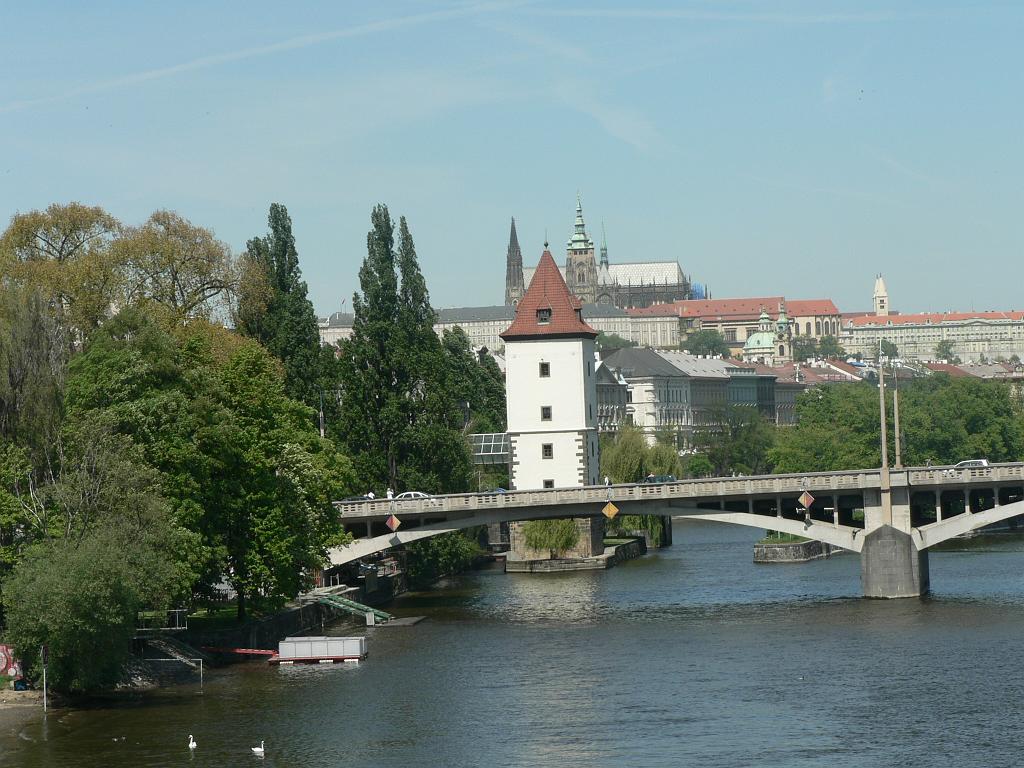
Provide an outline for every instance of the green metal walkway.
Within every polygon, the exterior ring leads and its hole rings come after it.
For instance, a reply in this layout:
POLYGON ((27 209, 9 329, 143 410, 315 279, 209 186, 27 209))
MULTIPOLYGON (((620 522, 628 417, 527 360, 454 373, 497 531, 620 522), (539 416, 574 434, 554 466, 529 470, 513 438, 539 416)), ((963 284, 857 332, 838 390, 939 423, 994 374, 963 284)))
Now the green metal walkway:
POLYGON ((308 599, 345 610, 355 615, 364 616, 368 613, 372 614, 378 622, 386 622, 395 618, 393 615, 381 610, 368 606, 359 603, 337 595, 319 593, 312 593, 307 596, 308 599))

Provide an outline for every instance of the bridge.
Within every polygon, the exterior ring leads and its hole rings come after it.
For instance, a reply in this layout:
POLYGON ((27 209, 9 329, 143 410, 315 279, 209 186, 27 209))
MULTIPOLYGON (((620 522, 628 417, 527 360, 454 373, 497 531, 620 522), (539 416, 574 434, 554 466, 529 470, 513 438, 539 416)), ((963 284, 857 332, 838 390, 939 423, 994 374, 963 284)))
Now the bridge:
POLYGON ((494 523, 554 518, 598 516, 610 500, 621 514, 690 517, 799 535, 861 554, 863 594, 878 597, 903 597, 927 592, 929 583, 927 549, 946 540, 1024 513, 1024 462, 961 469, 950 467, 922 467, 776 475, 695 479, 659 484, 636 484, 435 496, 423 499, 340 502, 335 504, 341 523, 357 537, 350 545, 329 551, 331 565, 340 565, 385 549, 456 530, 494 523), (385 524, 392 514, 402 523, 394 533, 385 524), (805 509, 800 499, 805 492, 814 498, 805 509))

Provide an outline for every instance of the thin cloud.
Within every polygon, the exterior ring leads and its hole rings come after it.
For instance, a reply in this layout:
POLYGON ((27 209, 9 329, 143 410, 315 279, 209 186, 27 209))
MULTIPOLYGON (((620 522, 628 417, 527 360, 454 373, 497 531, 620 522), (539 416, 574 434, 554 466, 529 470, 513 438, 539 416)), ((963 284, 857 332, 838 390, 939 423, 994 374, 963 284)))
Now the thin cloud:
POLYGON ((366 23, 346 28, 296 37, 274 43, 211 55, 168 66, 146 70, 103 81, 86 84, 59 94, 32 99, 14 101, 0 106, 0 113, 14 112, 79 96, 117 89, 175 76, 183 73, 205 69, 228 63, 301 49, 338 40, 369 35, 406 27, 431 23, 504 10, 523 3, 489 2, 471 5, 451 10, 437 11, 366 23))
POLYGON ((594 119, 607 133, 643 152, 672 152, 676 149, 666 139, 656 126, 642 114, 634 109, 605 102, 580 83, 572 82, 564 82, 555 87, 555 94, 563 104, 594 119))
POLYGON ((598 18, 652 20, 673 20, 752 23, 797 24, 875 23, 888 21, 898 18, 897 14, 886 12, 838 13, 812 13, 806 14, 779 12, 729 12, 709 10, 673 9, 538 9, 531 12, 536 15, 578 18, 598 18))

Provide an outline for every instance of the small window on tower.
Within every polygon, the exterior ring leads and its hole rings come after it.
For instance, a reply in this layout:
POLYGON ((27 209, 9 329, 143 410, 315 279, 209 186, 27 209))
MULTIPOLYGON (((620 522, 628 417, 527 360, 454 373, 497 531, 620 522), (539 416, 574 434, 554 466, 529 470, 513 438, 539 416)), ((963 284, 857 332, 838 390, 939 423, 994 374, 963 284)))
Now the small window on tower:
POLYGON ((536 311, 536 315, 538 324, 549 324, 551 320, 551 308, 543 308, 536 311))
POLYGON ((545 479, 543 482, 543 489, 554 489, 554 479, 545 479))
POLYGON ((541 406, 541 417, 542 421, 551 421, 552 417, 552 410, 551 406, 541 406))
POLYGON ((582 318, 581 309, 576 309, 575 312, 576 319, 581 322, 582 322, 582 318))
POLYGON ((544 377, 550 377, 550 363, 546 362, 539 362, 539 376, 543 378, 544 377))
POLYGON ((553 444, 542 444, 542 459, 553 459, 553 444))

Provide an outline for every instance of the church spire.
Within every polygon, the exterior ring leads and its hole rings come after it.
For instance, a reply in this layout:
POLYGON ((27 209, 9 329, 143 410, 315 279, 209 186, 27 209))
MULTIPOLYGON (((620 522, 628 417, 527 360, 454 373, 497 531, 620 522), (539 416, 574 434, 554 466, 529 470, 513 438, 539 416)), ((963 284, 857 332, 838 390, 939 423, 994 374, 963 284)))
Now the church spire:
POLYGON ((517 234, 514 217, 511 220, 511 228, 507 253, 505 306, 516 306, 525 292, 522 264, 522 256, 517 234))
POLYGON ((609 265, 607 243, 604 221, 602 223, 602 243, 600 251, 600 266, 606 269, 609 265))

